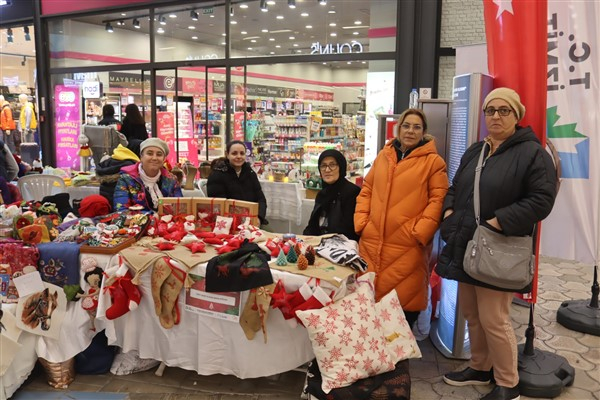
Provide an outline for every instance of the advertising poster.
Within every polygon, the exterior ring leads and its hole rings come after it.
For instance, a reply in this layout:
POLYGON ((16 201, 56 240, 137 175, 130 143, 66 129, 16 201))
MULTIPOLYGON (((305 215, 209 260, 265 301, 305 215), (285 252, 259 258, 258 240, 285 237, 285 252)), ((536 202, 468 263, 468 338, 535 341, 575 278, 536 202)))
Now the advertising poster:
POLYGON ((198 141, 194 133, 194 127, 192 113, 189 107, 183 107, 179 106, 178 125, 178 142, 179 146, 178 151, 178 162, 182 163, 188 160, 194 165, 198 165, 198 141))
POLYGON ((235 112, 234 115, 234 135, 233 139, 236 140, 244 141, 244 132, 243 128, 244 120, 244 112, 235 112))
POLYGON ((186 291, 186 296, 184 310, 217 319, 235 322, 239 322, 240 314, 240 310, 241 296, 240 292, 205 292, 205 278, 201 276, 193 274, 188 274, 194 282, 189 291, 186 291))
POLYGON ((157 137, 165 141, 169 147, 169 154, 167 160, 173 167, 177 162, 177 156, 175 146, 175 126, 174 113, 165 111, 163 112, 157 112, 157 137))
POLYGON ((69 168, 75 170, 79 170, 79 160, 78 153, 79 149, 78 138, 81 130, 80 89, 78 86, 73 86, 55 85, 55 102, 56 106, 55 115, 55 131, 57 155, 56 164, 57 168, 69 168))

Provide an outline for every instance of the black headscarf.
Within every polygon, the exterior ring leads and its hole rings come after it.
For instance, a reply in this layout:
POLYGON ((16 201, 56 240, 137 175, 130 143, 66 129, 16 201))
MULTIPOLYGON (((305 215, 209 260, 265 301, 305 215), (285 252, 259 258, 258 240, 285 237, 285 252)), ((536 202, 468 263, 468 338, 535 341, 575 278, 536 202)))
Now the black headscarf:
MULTIPOLYGON (((337 150, 329 149, 321 153, 318 160, 318 165, 320 166, 323 160, 327 157, 333 157, 336 161, 338 165, 339 176, 337 181, 332 184, 328 184, 324 181, 322 181, 322 189, 319 194, 319 201, 324 209, 327 209, 331 203, 335 200, 345 179, 347 167, 347 162, 343 154, 337 150)), ((320 168, 319 170, 320 174, 322 175, 320 168)))

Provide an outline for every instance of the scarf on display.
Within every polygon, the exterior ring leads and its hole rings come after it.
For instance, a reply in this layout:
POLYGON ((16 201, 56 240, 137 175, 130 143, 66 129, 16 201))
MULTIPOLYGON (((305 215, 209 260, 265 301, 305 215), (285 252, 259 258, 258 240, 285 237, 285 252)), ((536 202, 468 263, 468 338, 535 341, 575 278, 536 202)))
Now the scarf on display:
POLYGON ((158 185, 158 181, 160 180, 161 176, 161 171, 154 177, 149 177, 142 168, 141 162, 138 166, 138 171, 144 185, 147 189, 151 197, 154 208, 156 208, 159 202, 158 199, 164 197, 158 185))
POLYGON ((315 248, 318 255, 334 263, 346 266, 360 272, 366 272, 367 268, 367 264, 365 260, 360 257, 358 253, 358 244, 356 241, 348 239, 346 236, 337 234, 327 238, 322 239, 318 247, 315 248))
POLYGON ((53 243, 41 243, 37 245, 40 257, 38 265, 38 269, 41 275, 43 281, 62 287, 65 285, 78 285, 80 282, 80 264, 79 260, 80 252, 80 248, 79 244, 66 242, 60 243, 51 242, 53 243))

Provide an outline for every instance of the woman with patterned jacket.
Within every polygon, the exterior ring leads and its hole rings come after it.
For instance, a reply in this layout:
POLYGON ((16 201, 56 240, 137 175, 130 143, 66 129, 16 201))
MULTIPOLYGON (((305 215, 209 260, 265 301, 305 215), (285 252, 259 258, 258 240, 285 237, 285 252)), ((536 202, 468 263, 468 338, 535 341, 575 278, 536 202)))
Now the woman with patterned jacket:
POLYGON ((401 114, 398 121, 396 138, 389 141, 379 153, 366 177, 357 201, 354 217, 355 230, 360 234, 359 249, 360 255, 368 264, 368 271, 376 273, 375 288, 377 301, 392 290, 396 290, 407 320, 411 326, 416 320, 419 312, 427 307, 429 261, 432 240, 440 222, 443 203, 449 184, 444 160, 438 155, 433 137, 427 134, 427 121, 423 111, 416 109, 408 109, 401 114))
POLYGON ((114 195, 114 211, 126 211, 129 207, 138 205, 149 211, 158 209, 159 198, 166 197, 182 197, 181 188, 176 178, 163 167, 166 158, 169 152, 167 143, 157 138, 150 138, 143 141, 140 145, 140 162, 133 165, 121 168, 121 175, 116 185, 114 195))

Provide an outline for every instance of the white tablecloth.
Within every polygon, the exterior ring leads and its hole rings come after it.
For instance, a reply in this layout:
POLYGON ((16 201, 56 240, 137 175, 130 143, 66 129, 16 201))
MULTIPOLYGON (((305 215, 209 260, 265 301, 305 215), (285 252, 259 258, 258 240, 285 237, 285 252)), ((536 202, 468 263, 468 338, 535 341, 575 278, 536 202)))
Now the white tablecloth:
POLYGON ((301 191, 302 187, 300 183, 288 183, 264 181, 260 181, 262 189, 267 201, 267 219, 272 218, 292 221, 297 225, 302 224, 302 204, 301 191))
MULTIPOLYGON (((185 311, 183 307, 185 303, 185 289, 179 295, 179 305, 181 312, 181 323, 168 330, 162 328, 154 311, 154 304, 151 294, 151 268, 141 276, 142 301, 138 308, 115 320, 106 322, 106 333, 110 344, 119 345, 125 352, 138 349, 140 357, 163 361, 167 365, 195 371, 202 375, 224 374, 237 376, 242 379, 269 376, 291 370, 311 360, 314 356, 306 330, 301 325, 293 328, 284 320, 280 311, 271 309, 268 315, 267 326, 268 342, 264 344, 262 332, 258 331, 252 342, 247 339, 238 323, 221 320, 185 311)), ((308 279, 303 276, 272 270, 274 280, 282 279, 288 292, 298 288, 308 279)), ((346 289, 345 284, 336 289, 336 298, 344 296, 346 289)), ((205 264, 194 268, 192 272, 204 276, 205 264)), ((321 283, 323 288, 334 288, 326 283, 321 283)), ((242 295, 242 309, 247 297, 242 295)), ((105 306, 101 300, 100 307, 105 306)))

